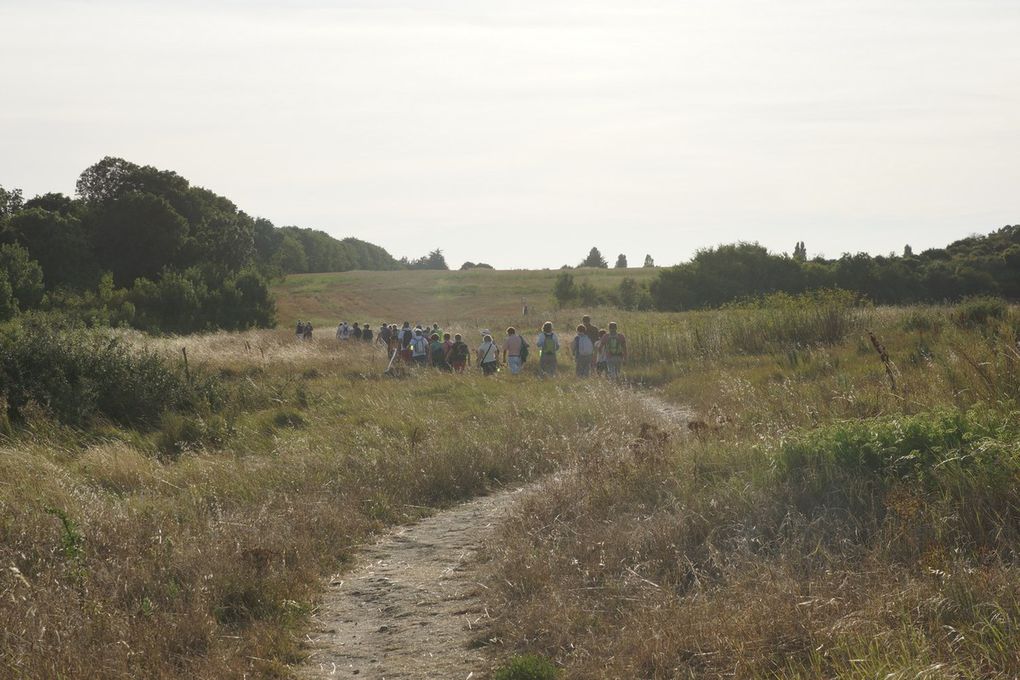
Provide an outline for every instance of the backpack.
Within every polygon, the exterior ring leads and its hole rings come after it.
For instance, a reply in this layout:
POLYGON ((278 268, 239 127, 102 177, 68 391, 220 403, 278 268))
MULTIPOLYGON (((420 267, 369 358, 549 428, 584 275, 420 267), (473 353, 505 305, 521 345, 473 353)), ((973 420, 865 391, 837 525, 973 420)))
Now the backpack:
POLYGON ((574 340, 575 355, 582 356, 591 356, 594 350, 593 344, 588 336, 584 334, 580 334, 574 340))
POLYGON ((541 348, 541 354, 544 355, 555 354, 557 351, 555 336, 553 333, 543 333, 544 337, 543 344, 541 348))
POLYGON ((605 340, 607 340, 607 354, 610 356, 622 356, 623 352, 623 344, 620 340, 619 336, 610 335, 606 336, 605 340))
POLYGON ((521 338, 521 345, 519 353, 519 357, 522 364, 526 361, 529 355, 529 346, 527 342, 522 335, 521 338))

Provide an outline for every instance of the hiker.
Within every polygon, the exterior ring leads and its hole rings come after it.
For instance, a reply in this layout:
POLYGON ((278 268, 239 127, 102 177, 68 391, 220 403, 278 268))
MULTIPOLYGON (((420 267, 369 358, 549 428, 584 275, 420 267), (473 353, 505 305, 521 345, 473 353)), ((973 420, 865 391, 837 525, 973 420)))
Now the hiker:
POLYGON ((359 322, 354 322, 353 327, 351 331, 351 338, 355 340, 361 340, 362 338, 363 332, 359 325, 359 322))
POLYGON ((417 328, 411 341, 410 348, 412 361, 419 366, 426 366, 428 363, 428 342, 420 328, 417 328))
POLYGON ((430 356, 430 362, 432 366, 438 370, 450 373, 452 369, 446 360, 446 349, 438 334, 433 333, 430 339, 431 341, 429 346, 430 356))
POLYGON ((371 342, 373 338, 373 332, 370 327, 367 323, 363 324, 362 331, 362 340, 365 342, 371 342))
POLYGON ((455 334, 453 342, 447 355, 446 360, 455 372, 460 373, 464 372, 469 356, 469 349, 467 344, 463 342, 461 334, 455 334))
POLYGON ((511 375, 515 375, 519 374, 522 368, 524 359, 522 352, 526 345, 523 336, 517 335, 515 327, 508 327, 506 330, 507 337, 503 344, 504 362, 508 365, 511 375))
POLYGON ((304 322, 300 320, 297 322, 295 334, 297 339, 303 339, 304 331, 304 322))
POLYGON ((408 321, 404 321, 399 334, 401 349, 408 349, 413 338, 413 332, 408 321))
POLYGON ((477 351, 478 362, 483 372, 486 376, 495 374, 498 370, 500 354, 499 346, 493 340, 491 334, 485 334, 482 342, 477 351))
POLYGON ((571 353, 575 360, 575 364, 576 376, 580 378, 588 378, 590 374, 594 349, 594 345, 587 333, 586 325, 578 325, 576 329, 577 333, 570 346, 571 353))
POLYGON ((598 341, 599 335, 599 327, 592 325, 590 315, 584 315, 582 318, 582 323, 585 329, 584 332, 589 338, 593 345, 598 341))
POLYGON ((313 330, 312 323, 309 321, 305 323, 303 331, 303 339, 306 341, 312 341, 312 336, 313 330))
POLYGON ((391 333, 390 325, 382 324, 376 338, 376 342, 385 346, 389 349, 391 333))
POLYGON ((543 325, 543 329, 537 338, 536 345, 539 349, 540 353, 540 371, 543 376, 555 376, 557 371, 557 352, 560 348, 559 340, 553 329, 553 324, 547 321, 543 325))
POLYGON ((627 358, 627 348, 626 339, 623 334, 618 332, 618 328, 616 322, 610 322, 607 335, 602 338, 602 343, 606 349, 607 375, 610 379, 615 380, 619 379, 621 369, 627 358))
POLYGON ((454 343, 452 339, 450 333, 443 333, 443 342, 444 360, 449 364, 448 356, 451 349, 454 343))
POLYGON ((596 374, 599 376, 604 375, 607 371, 606 347, 601 343, 608 332, 604 329, 600 329, 598 332, 598 339, 595 345, 596 374))
POLYGON ((347 321, 342 321, 337 330, 337 339, 342 341, 346 341, 349 339, 351 330, 349 325, 347 321))

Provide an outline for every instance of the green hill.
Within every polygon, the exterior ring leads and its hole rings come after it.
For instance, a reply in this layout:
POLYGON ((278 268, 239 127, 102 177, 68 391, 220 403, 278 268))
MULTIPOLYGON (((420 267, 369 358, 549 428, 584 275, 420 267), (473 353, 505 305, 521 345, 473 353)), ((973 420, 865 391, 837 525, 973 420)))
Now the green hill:
MULTIPOLYGON (((467 271, 358 271, 334 273, 291 275, 273 285, 280 325, 288 325, 299 319, 311 320, 315 325, 330 325, 342 320, 368 322, 375 325, 382 321, 434 321, 481 319, 515 319, 521 315, 523 300, 528 302, 531 317, 540 316, 555 308, 551 289, 560 270, 498 270, 476 269, 467 271)), ((588 282, 601 291, 613 290, 624 278, 631 277, 640 283, 651 281, 658 270, 653 268, 609 269, 580 268, 569 270, 578 285, 588 282)))

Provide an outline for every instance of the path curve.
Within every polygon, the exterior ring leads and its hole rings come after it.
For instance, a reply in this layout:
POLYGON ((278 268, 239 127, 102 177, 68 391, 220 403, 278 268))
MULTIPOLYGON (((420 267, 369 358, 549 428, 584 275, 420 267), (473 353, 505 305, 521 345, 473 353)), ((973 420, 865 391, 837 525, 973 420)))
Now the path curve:
MULTIPOLYGON (((445 680, 483 677, 487 662, 481 644, 488 615, 483 606, 481 573, 475 556, 518 497, 542 485, 542 481, 523 488, 480 497, 407 526, 394 529, 365 551, 352 571, 333 578, 315 614, 308 642, 311 652, 304 665, 295 669, 299 678, 397 680, 420 679, 445 680)), ((669 429, 683 431, 689 413, 645 392, 639 397, 669 429)))
POLYGON ((335 578, 316 615, 311 639, 312 653, 297 675, 303 678, 366 678, 392 680, 416 678, 476 678, 485 661, 481 649, 471 645, 487 615, 479 603, 481 590, 474 558, 485 539, 523 489, 481 497, 392 532, 364 553, 360 565, 341 579, 335 578))

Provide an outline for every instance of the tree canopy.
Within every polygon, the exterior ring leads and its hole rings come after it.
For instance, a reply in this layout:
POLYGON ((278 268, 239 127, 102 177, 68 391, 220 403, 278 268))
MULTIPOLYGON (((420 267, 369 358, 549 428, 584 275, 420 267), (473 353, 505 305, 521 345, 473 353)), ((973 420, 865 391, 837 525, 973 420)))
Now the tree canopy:
POLYGON ((4 247, 0 275, 0 317, 42 306, 87 315, 90 320, 127 323, 149 331, 186 332, 215 328, 235 329, 274 324, 274 308, 266 279, 280 274, 365 269, 394 269, 402 266, 382 248, 354 238, 338 240, 321 231, 296 227, 276 228, 269 220, 252 218, 225 197, 193 184, 175 172, 136 164, 121 158, 106 157, 83 171, 76 182, 76 198, 50 192, 25 201, 20 190, 0 188, 0 243, 4 247))

